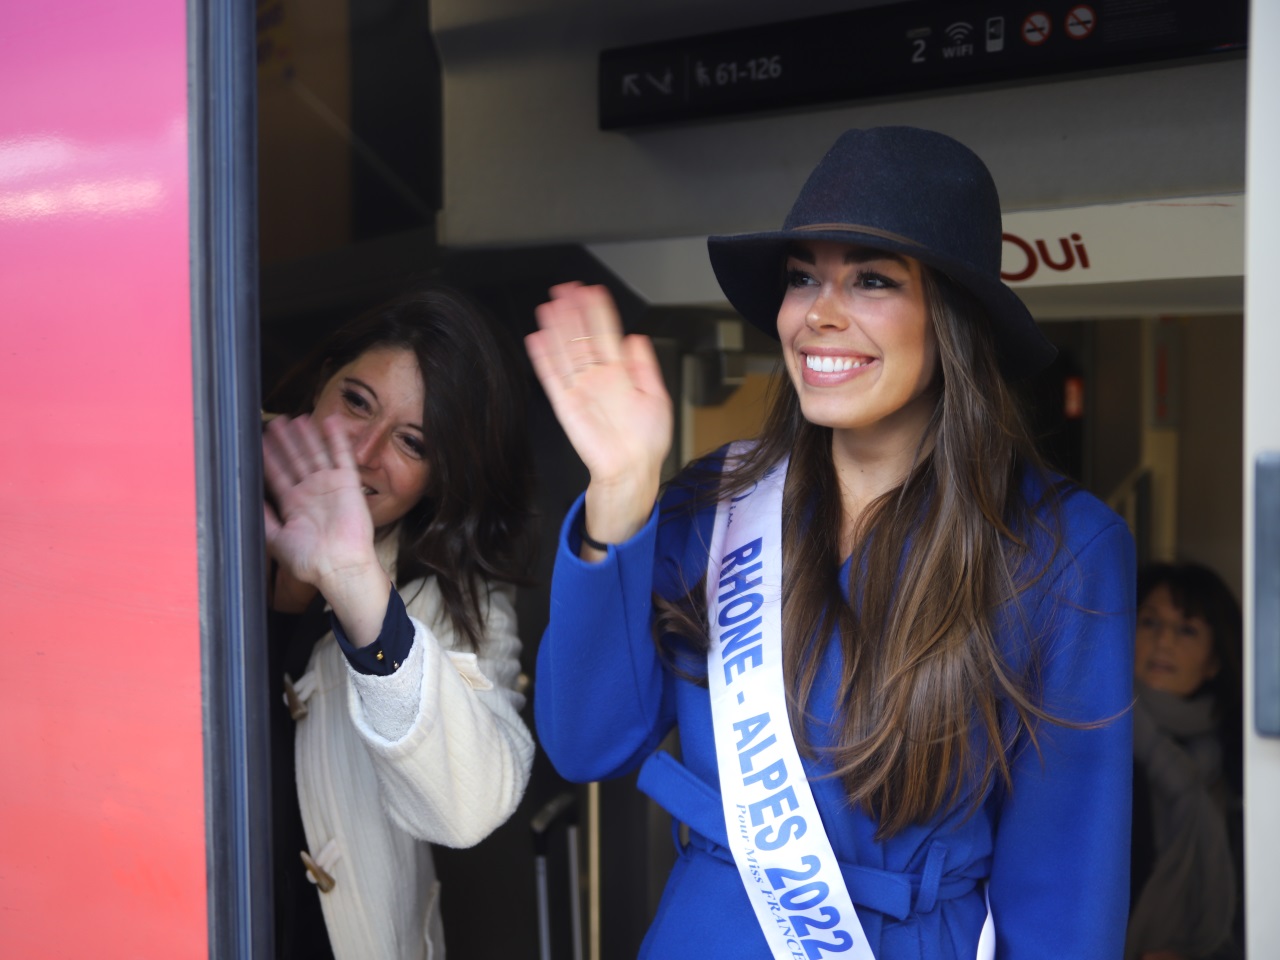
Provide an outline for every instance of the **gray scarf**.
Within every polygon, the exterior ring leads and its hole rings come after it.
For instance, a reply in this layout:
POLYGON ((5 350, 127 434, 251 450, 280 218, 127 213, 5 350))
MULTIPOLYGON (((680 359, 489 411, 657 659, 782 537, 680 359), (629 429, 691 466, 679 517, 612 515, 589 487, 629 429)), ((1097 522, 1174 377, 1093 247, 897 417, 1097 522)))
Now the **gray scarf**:
POLYGON ((1190 958, 1207 957, 1229 937, 1235 909, 1235 874, 1223 806, 1214 794, 1221 793, 1221 747, 1217 737, 1211 696, 1186 699, 1137 684, 1133 723, 1135 759, 1147 778, 1151 791, 1156 860, 1131 916, 1125 951, 1126 958, 1139 957, 1144 950, 1168 949, 1190 958))

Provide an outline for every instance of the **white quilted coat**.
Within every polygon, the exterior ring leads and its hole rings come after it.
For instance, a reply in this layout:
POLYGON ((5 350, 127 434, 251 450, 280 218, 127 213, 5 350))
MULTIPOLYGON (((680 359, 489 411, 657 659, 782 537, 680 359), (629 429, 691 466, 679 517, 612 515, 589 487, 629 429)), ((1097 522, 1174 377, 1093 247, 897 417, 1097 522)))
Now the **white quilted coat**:
MULTIPOLYGON (((434 577, 400 590, 416 629, 411 655, 391 677, 366 676, 352 671, 331 632, 318 641, 304 676, 294 682, 308 713, 297 721, 295 746, 299 803, 311 858, 335 881, 332 889, 320 896, 335 960, 444 960, 444 943, 439 911, 439 892, 429 844, 467 847, 481 841, 513 813, 526 787, 533 755, 532 737, 518 714, 525 698, 515 691, 520 647, 510 589, 493 588, 488 597, 482 655, 451 652, 455 642, 434 577)), ((383 567, 393 570, 394 544, 378 545, 383 567)))

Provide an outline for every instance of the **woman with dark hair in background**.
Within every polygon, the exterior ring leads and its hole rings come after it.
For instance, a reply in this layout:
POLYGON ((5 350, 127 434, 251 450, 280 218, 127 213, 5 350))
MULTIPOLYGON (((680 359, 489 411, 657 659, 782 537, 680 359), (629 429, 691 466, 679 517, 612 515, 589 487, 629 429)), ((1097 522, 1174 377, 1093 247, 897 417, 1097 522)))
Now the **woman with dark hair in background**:
POLYGON ((435 288, 395 301, 335 331, 293 376, 297 417, 273 417, 264 434, 264 468, 271 496, 264 518, 272 573, 269 586, 274 832, 277 957, 351 960, 442 958, 444 946, 430 842, 460 847, 476 844, 512 814, 527 783, 534 746, 522 720, 513 583, 520 581, 530 464, 517 377, 492 326, 476 308, 455 293, 435 288))
POLYGON ((1198 960, 1239 955, 1231 940, 1238 907, 1237 885, 1240 869, 1232 844, 1242 786, 1241 611, 1231 591, 1211 569, 1197 564, 1150 564, 1139 573, 1135 666, 1134 748, 1135 764, 1132 901, 1126 957, 1144 960, 1198 960))
POLYGON ((1054 355, 1023 303, 999 279, 1001 228, 997 191, 982 161, 959 142, 929 130, 891 127, 846 132, 809 177, 780 231, 710 239, 711 264, 728 299, 747 320, 779 338, 786 372, 760 436, 694 463, 659 497, 659 473, 672 439, 671 403, 647 339, 622 335, 616 311, 602 288, 557 286, 526 346, 559 419, 591 474, 588 489, 565 521, 553 579, 550 623, 539 652, 536 719, 543 746, 565 777, 592 781, 640 769, 639 787, 690 828, 641 953, 656 960, 775 957, 943 960, 1119 957, 1126 919, 1131 762, 1132 542, 1124 522, 1090 495, 1044 469, 1024 426, 1008 381, 1040 371, 1054 355), (654 750, 678 723, 682 759, 654 750))

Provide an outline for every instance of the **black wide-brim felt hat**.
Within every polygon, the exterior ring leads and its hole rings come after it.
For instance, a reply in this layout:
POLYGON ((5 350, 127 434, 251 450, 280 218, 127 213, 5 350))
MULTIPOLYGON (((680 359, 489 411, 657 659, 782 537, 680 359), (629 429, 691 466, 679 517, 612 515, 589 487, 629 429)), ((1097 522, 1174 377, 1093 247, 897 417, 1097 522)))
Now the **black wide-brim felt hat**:
POLYGON ((895 126, 846 131, 811 173, 780 231, 708 237, 709 258, 722 291, 741 316, 776 339, 776 320, 785 290, 784 263, 786 246, 795 242, 827 240, 860 245, 907 255, 943 273, 976 297, 989 314, 1001 369, 1006 378, 1027 377, 1045 368, 1057 355, 1020 299, 1001 279, 1002 230, 999 199, 992 177, 980 158, 961 143, 941 133, 912 127, 895 126))

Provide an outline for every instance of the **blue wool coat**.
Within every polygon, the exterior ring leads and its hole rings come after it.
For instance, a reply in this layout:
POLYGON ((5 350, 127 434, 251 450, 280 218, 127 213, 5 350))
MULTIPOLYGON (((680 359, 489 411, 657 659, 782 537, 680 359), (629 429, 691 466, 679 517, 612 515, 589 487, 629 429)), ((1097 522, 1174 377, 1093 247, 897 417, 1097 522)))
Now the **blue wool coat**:
MULTIPOLYGON (((973 796, 879 843, 874 817, 849 806, 840 783, 822 763, 804 760, 813 794, 863 928, 878 960, 973 960, 986 911, 985 887, 997 929, 997 960, 1104 960, 1122 955, 1127 910, 1132 757, 1130 718, 1135 578, 1132 541, 1124 523, 1094 497, 1074 489, 1058 507, 1064 545, 1022 605, 1022 618, 1010 617, 999 626, 999 640, 1012 662, 1025 658, 1028 636, 1040 636, 1044 704, 1058 718, 1106 722, 1090 730, 1041 724, 1039 749, 1014 749, 1012 790, 996 783, 973 806, 973 796)), ((645 528, 594 565, 579 560, 581 498, 564 523, 553 578, 550 621, 539 651, 535 711, 540 741, 562 776, 577 781, 607 779, 642 768, 638 786, 690 828, 640 955, 662 960, 769 957, 768 949, 727 848, 707 689, 667 670, 658 656, 651 634, 652 593, 674 597, 703 578, 715 509, 651 517, 645 528), (655 749, 674 725, 679 727, 682 762, 655 749)), ((832 716, 841 663, 840 644, 829 643, 812 703, 816 716, 832 716)), ((815 745, 831 742, 826 726, 812 725, 807 734, 815 745)))

